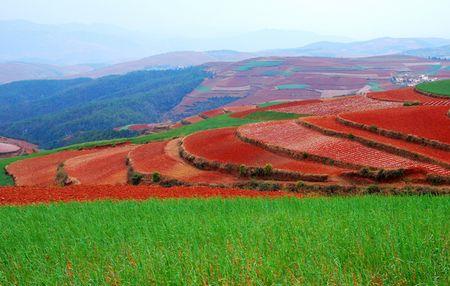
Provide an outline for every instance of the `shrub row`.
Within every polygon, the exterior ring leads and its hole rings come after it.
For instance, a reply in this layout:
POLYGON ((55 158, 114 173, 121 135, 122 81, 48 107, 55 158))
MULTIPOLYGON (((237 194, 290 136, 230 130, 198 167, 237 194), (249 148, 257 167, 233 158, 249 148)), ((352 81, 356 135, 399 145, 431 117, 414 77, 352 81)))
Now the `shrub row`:
POLYGON ((305 174, 297 172, 277 169, 273 169, 272 165, 267 164, 263 167, 256 167, 227 163, 223 163, 214 161, 210 161, 190 153, 184 148, 183 141, 181 141, 179 147, 179 155, 198 169, 207 170, 216 170, 240 176, 246 178, 254 178, 274 180, 291 181, 302 180, 314 182, 324 182, 328 180, 328 175, 322 174, 317 175, 315 174, 305 174))

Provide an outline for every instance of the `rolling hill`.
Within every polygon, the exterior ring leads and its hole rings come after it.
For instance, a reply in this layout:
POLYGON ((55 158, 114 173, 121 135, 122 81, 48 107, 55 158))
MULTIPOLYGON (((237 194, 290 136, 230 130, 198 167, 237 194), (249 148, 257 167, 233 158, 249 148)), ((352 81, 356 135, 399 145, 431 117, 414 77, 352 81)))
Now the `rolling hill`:
MULTIPOLYGON (((199 85, 209 74, 200 68, 190 68, 177 70, 157 71, 144 71, 131 73, 121 76, 110 76, 97 79, 82 78, 70 80, 49 80, 16 82, 0 86, 0 128, 2 137, 20 138, 38 144, 44 148, 56 147, 71 143, 77 142, 77 137, 82 137, 86 141, 97 139, 103 139, 101 132, 107 132, 106 139, 114 135, 109 130, 115 127, 138 122, 158 122, 181 101, 183 97, 199 85)), ((121 137, 131 134, 116 134, 121 137)), ((211 108, 215 107, 211 100, 211 108)))

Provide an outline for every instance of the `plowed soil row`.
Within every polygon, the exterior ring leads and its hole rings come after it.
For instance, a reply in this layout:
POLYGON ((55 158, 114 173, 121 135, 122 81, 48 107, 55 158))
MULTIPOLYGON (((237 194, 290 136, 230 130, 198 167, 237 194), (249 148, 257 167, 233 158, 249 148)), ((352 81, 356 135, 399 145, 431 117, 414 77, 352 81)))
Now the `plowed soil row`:
MULTIPOLYGON (((402 88, 404 89, 393 90, 380 92, 376 92, 367 94, 367 96, 373 99, 385 101, 402 102, 411 101, 409 102, 417 101, 424 104, 427 103, 432 104, 436 102, 440 102, 445 103, 445 100, 439 100, 435 98, 429 97, 416 92, 413 88, 402 88)), ((447 101, 450 103, 450 100, 447 101)))
POLYGON ((448 106, 417 106, 413 107, 405 107, 375 111, 355 112, 343 114, 340 115, 341 118, 370 126, 374 126, 388 130, 402 133, 407 135, 410 134, 420 137, 432 140, 436 140, 445 143, 450 144, 450 119, 447 115, 449 108, 448 106))
POLYGON ((91 150, 73 151, 75 150, 68 151, 64 151, 40 157, 18 161, 7 166, 7 171, 14 177, 16 186, 51 186, 55 184, 56 171, 59 164, 64 162, 68 159, 97 152, 98 150, 93 149, 91 150))
POLYGON ((263 111, 272 110, 275 108, 284 108, 300 106, 307 105, 313 103, 319 103, 322 101, 317 99, 312 99, 314 100, 309 100, 295 101, 278 104, 273 106, 269 106, 261 108, 253 109, 234 113, 230 115, 230 117, 237 118, 243 118, 255 112, 259 111, 263 111))
POLYGON ((406 150, 426 156, 443 162, 450 163, 450 152, 445 151, 413 143, 408 142, 400 139, 396 139, 379 135, 375 133, 361 129, 348 126, 341 124, 336 120, 336 116, 322 116, 320 117, 310 117, 302 118, 301 121, 307 122, 319 127, 337 132, 343 133, 348 135, 353 134, 351 135, 357 136, 373 141, 378 142, 399 148, 399 149, 406 150))
POLYGON ((127 182, 127 174, 126 159, 129 152, 137 147, 136 145, 124 145, 118 147, 102 149, 95 152, 82 155, 68 159, 64 163, 64 169, 70 177, 76 179, 80 184, 97 185, 102 185, 109 184, 107 185, 126 184, 127 182))
POLYGON ((288 150, 290 152, 300 154, 305 153, 320 157, 324 157, 339 162, 356 166, 364 166, 387 169, 421 169, 429 173, 434 173, 442 175, 450 175, 450 171, 435 165, 418 162, 405 158, 368 147, 353 141, 335 137, 328 136, 300 125, 293 121, 286 121, 282 122, 266 122, 246 125, 239 128, 238 131, 241 136, 250 140, 266 146, 270 149, 288 150))
POLYGON ((382 101, 371 99, 367 97, 363 96, 348 96, 340 98, 324 100, 322 102, 286 107, 273 106, 269 109, 279 112, 316 115, 334 115, 345 112, 379 109, 389 108, 401 106, 401 103, 382 101))
POLYGON ((246 190, 200 187, 179 187, 165 188, 157 186, 71 186, 66 188, 48 187, 44 188, 38 187, 12 187, 0 188, 0 205, 23 205, 58 202, 108 200, 145 200, 153 198, 160 199, 183 198, 207 198, 214 197, 229 198, 244 197, 249 198, 260 197, 273 198, 289 196, 294 197, 302 197, 298 194, 282 192, 265 192, 246 190))
POLYGON ((220 184, 233 183, 239 181, 235 177, 223 173, 211 171, 204 171, 193 167, 181 159, 178 154, 178 140, 173 140, 171 141, 165 141, 149 143, 138 147, 130 152, 129 157, 132 165, 135 171, 140 173, 149 175, 154 172, 158 172, 164 176, 186 182, 195 183, 203 183, 220 184))
POLYGON ((308 174, 324 174, 337 175, 347 170, 347 169, 324 165, 319 163, 307 161, 299 161, 272 153, 264 149, 242 141, 236 137, 236 128, 224 128, 220 129, 210 130, 196 133, 184 139, 184 148, 190 153, 203 158, 209 161, 219 162, 225 164, 229 163, 237 165, 243 164, 247 166, 256 167, 263 167, 267 164, 271 164, 273 168, 283 170, 291 171, 308 174))

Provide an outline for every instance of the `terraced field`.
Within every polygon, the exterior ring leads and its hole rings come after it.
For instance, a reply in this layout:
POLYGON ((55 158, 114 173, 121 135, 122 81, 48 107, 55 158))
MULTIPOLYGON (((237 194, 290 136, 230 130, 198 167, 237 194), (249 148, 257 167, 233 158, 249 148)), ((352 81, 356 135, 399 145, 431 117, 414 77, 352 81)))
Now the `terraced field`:
POLYGON ((206 171, 200 170, 190 165, 180 158, 178 152, 178 140, 172 140, 170 141, 163 141, 145 144, 138 147, 129 153, 129 157, 131 165, 136 172, 147 175, 150 175, 157 172, 166 178, 174 179, 185 182, 194 183, 225 184, 235 183, 238 180, 232 176, 223 173, 211 171, 206 171))
POLYGON ((318 115, 322 116, 327 115, 335 115, 340 113, 347 112, 362 110, 366 110, 390 108, 395 107, 401 106, 401 103, 389 102, 385 102, 377 100, 374 100, 364 96, 349 96, 340 98, 324 100, 316 103, 303 105, 298 105, 294 104, 291 106, 285 107, 281 107, 273 106, 268 110, 273 110, 279 112, 294 113, 301 114, 318 115))
POLYGON ((313 162, 292 160, 293 159, 275 154, 253 145, 242 141, 236 137, 236 128, 227 128, 223 129, 218 129, 201 132, 191 135, 184 140, 183 145, 187 152, 210 161, 225 164, 244 165, 250 167, 263 167, 269 163, 273 168, 288 171, 296 172, 306 174, 321 174, 338 175, 347 170, 347 169, 329 166, 313 162))
POLYGON ((422 163, 405 158, 368 147, 356 142, 346 139, 328 136, 300 125, 293 121, 285 122, 268 122, 252 124, 243 126, 238 129, 239 135, 251 142, 262 145, 271 150, 283 150, 285 153, 302 154, 306 157, 310 155, 315 156, 319 159, 331 159, 336 163, 340 163, 355 168, 366 167, 364 166, 385 169, 423 169, 427 172, 445 175, 450 175, 450 171, 440 166, 422 163))
POLYGON ((367 111, 351 113, 340 114, 339 117, 345 120, 384 129, 401 133, 406 135, 413 134, 416 136, 445 143, 450 145, 450 118, 446 115, 450 108, 447 106, 413 106, 415 107, 401 108, 396 108, 377 111, 367 111))

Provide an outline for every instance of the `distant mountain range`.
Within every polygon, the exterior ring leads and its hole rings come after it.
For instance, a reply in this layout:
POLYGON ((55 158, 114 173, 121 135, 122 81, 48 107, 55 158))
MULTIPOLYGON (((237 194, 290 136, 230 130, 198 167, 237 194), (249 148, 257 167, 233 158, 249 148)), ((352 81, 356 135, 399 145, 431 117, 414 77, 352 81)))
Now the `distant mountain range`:
POLYGON ((433 48, 426 48, 410 50, 403 52, 404 55, 416 56, 418 57, 431 58, 450 59, 450 45, 446 45, 444 46, 433 48))
POLYGON ((45 25, 19 20, 14 21, 0 21, 0 38, 2 42, 0 46, 0 62, 10 61, 31 62, 58 65, 73 65, 83 63, 105 63, 110 64, 162 53, 176 51, 195 51, 218 50, 226 49, 244 51, 254 51, 281 48, 297 47, 319 41, 344 41, 349 39, 340 37, 319 35, 311 32, 299 31, 271 30, 270 29, 251 32, 230 36, 224 36, 213 38, 190 38, 184 37, 162 36, 155 33, 130 31, 119 27, 98 24, 94 25, 76 24, 54 25, 45 25))
POLYGON ((0 38, 4 44, 0 45, 0 84, 19 80, 38 79, 59 79, 79 77, 87 77, 96 78, 113 74, 125 74, 132 71, 162 69, 201 65, 205 63, 222 61, 227 62, 239 61, 251 58, 269 56, 357 57, 362 57, 395 54, 403 54, 424 57, 433 57, 446 58, 449 54, 450 39, 436 38, 380 38, 367 41, 343 42, 347 39, 330 36, 324 36, 302 31, 264 30, 234 36, 212 39, 189 39, 183 38, 169 39, 126 30, 114 26, 69 24, 65 25, 41 25, 23 21, 0 21, 0 38), (175 51, 156 54, 161 51, 171 51, 175 51))

